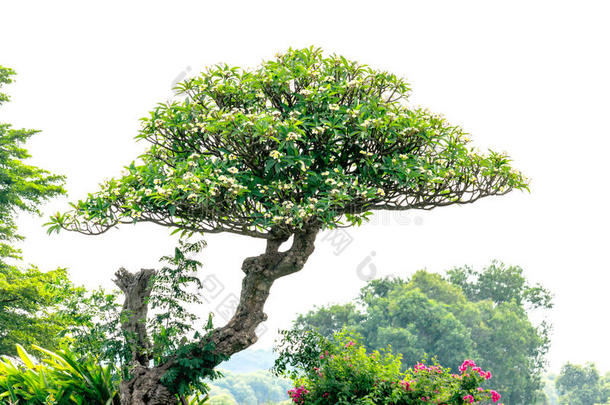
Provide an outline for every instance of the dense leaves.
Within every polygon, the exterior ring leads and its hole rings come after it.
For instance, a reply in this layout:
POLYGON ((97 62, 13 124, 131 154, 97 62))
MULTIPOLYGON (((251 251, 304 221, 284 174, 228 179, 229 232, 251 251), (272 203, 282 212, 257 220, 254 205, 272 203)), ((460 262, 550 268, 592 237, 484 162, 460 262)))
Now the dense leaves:
POLYGON ((231 232, 265 238, 279 234, 289 235, 309 222, 315 222, 330 228, 344 223, 359 224, 374 209, 427 209, 457 203, 473 202, 479 198, 527 188, 527 178, 510 167, 507 155, 494 152, 485 155, 475 151, 463 131, 430 112, 407 105, 409 86, 403 79, 338 56, 324 57, 320 49, 288 50, 252 71, 220 64, 177 86, 183 97, 180 101, 160 105, 145 119, 138 138, 150 143, 148 151, 129 166, 123 176, 104 183, 99 191, 73 205, 72 211, 54 216, 48 230, 70 229, 86 233, 100 233, 119 223, 145 221, 197 232, 231 232))
POLYGON ((37 344, 44 342, 51 350, 59 347, 61 339, 61 334, 67 327, 78 325, 78 319, 66 316, 61 312, 61 308, 76 295, 81 294, 83 290, 73 286, 68 278, 65 270, 58 270, 42 272, 36 268, 22 270, 12 266, 0 264, 0 354, 15 355, 15 344, 20 343, 26 345, 37 344))
MULTIPOLYGON (((39 214, 38 206, 49 198, 65 193, 62 187, 63 178, 26 163, 30 155, 23 145, 30 137, 38 132, 34 130, 14 129, 8 124, 0 123, 0 354, 15 354, 15 343, 28 344, 44 342, 49 348, 56 349, 59 343, 59 333, 71 320, 61 318, 56 313, 57 308, 67 297, 80 291, 69 282, 65 269, 43 272, 34 267, 23 269, 19 267, 20 251, 14 244, 23 238, 18 232, 15 221, 16 215, 20 212, 39 214)), ((0 66, 0 87, 11 82, 11 77, 15 74, 13 70, 0 66)), ((9 100, 8 96, 0 91, 0 105, 9 100)))
POLYGON ((491 379, 491 373, 484 371, 470 360, 464 361, 455 373, 436 364, 426 365, 420 362, 406 369, 401 367, 401 358, 392 354, 389 348, 368 352, 359 342, 359 337, 346 331, 341 331, 328 339, 312 331, 298 332, 293 331, 284 334, 290 341, 301 338, 304 343, 296 351, 291 344, 288 348, 284 342, 280 347, 277 372, 285 372, 285 364, 292 366, 291 374, 296 386, 288 392, 295 404, 314 405, 370 405, 453 404, 467 404, 486 400, 496 402, 501 398, 499 393, 482 387, 483 381, 491 379))
MULTIPOLYGON (((5 257, 19 258, 21 252, 10 243, 21 239, 23 237, 18 234, 15 219, 16 214, 20 211, 39 214, 38 208, 41 203, 54 196, 64 193, 62 186, 63 177, 51 174, 45 170, 24 163, 30 156, 22 144, 39 131, 13 128, 10 124, 0 123, 0 266, 4 266, 5 257)), ((4 84, 12 83, 11 76, 15 74, 13 70, 0 66, 0 90, 4 84)), ((0 92, 0 105, 9 99, 8 95, 0 92)))
POLYGON ((549 328, 547 324, 533 325, 523 305, 538 303, 543 307, 550 307, 550 293, 540 286, 530 287, 523 277, 521 269, 495 262, 479 272, 469 268, 451 270, 447 280, 437 274, 420 271, 407 280, 395 279, 374 280, 362 289, 358 304, 335 305, 320 308, 298 317, 294 327, 303 330, 315 329, 328 337, 347 325, 363 335, 363 343, 370 349, 380 349, 389 345, 403 357, 403 367, 408 366, 428 355, 433 356, 443 365, 456 371, 464 358, 472 358, 495 374, 494 386, 504 393, 504 401, 508 404, 532 403, 541 387, 540 376, 545 364, 544 357, 549 345, 549 328), (468 274, 469 279, 459 278, 460 284, 451 282, 457 275, 468 274), (468 282, 473 286, 467 296, 462 287, 468 282), (492 294, 487 291, 505 291, 501 294, 492 294))
POLYGON ((602 378, 593 363, 588 363, 583 366, 578 364, 566 363, 562 367, 559 375, 555 381, 555 385, 560 395, 560 403, 572 405, 603 404, 610 400, 610 377, 602 378))
POLYGON ((107 405, 118 404, 118 378, 112 365, 102 365, 93 357, 79 357, 69 350, 65 349, 55 353, 39 347, 35 347, 44 357, 40 360, 31 357, 24 348, 18 345, 18 352, 21 362, 5 357, 0 362, 0 400, 4 403, 15 405, 64 405, 73 404, 77 405, 94 404, 107 405))

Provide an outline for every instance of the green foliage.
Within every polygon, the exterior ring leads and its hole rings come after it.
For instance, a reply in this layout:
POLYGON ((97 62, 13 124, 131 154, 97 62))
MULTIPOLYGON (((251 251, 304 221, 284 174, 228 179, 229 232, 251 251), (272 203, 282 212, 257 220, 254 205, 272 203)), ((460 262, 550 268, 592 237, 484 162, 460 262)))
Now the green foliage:
POLYGON ((5 356, 0 362, 0 402, 8 404, 39 405, 98 404, 103 405, 118 404, 118 379, 114 369, 111 365, 101 365, 94 357, 77 357, 75 353, 65 349, 55 353, 35 346, 45 357, 41 360, 33 358, 18 344, 17 349, 22 364, 5 356))
POLYGON ((72 295, 82 293, 83 289, 74 287, 68 278, 66 271, 61 269, 46 272, 42 272, 34 267, 24 270, 0 263, 0 326, 0 354, 16 355, 15 345, 20 342, 25 345, 44 342, 51 349, 57 349, 60 345, 62 331, 70 325, 75 325, 79 320, 63 316, 57 312, 72 295))
POLYGON ((369 350, 381 349, 389 345, 403 357, 403 367, 407 367, 427 355, 433 356, 443 365, 456 371, 464 358, 472 358, 494 374, 494 385, 503 392, 507 403, 533 403, 541 387, 540 375, 544 368, 544 358, 549 342, 549 327, 544 322, 537 326, 532 324, 524 307, 528 305, 533 308, 551 308, 550 294, 540 286, 530 287, 521 274, 521 269, 495 262, 480 273, 467 268, 468 272, 458 269, 450 271, 446 280, 441 275, 418 271, 409 280, 393 279, 373 280, 362 289, 357 305, 351 304, 320 308, 298 317, 294 324, 297 330, 317 330, 328 338, 345 326, 352 328, 363 336, 363 342, 369 350), (469 278, 456 278, 466 273, 469 278))
MULTIPOLYGON (((147 322, 147 331, 152 343, 150 351, 153 365, 159 366, 171 360, 172 366, 163 378, 163 383, 174 392, 186 396, 197 392, 203 396, 207 391, 207 385, 203 383, 204 379, 214 379, 221 375, 212 368, 226 358, 215 353, 212 344, 201 345, 201 333, 209 331, 213 328, 211 314, 203 331, 194 328, 199 318, 191 312, 187 306, 201 303, 199 292, 202 284, 196 274, 202 264, 191 257, 200 252, 205 246, 204 241, 188 242, 181 240, 172 255, 163 256, 160 260, 165 264, 151 279, 152 287, 148 303, 152 313, 147 322)), ((91 353, 121 369, 123 378, 129 378, 128 366, 131 359, 131 352, 125 335, 120 326, 122 314, 119 293, 107 294, 102 289, 72 297, 60 314, 69 319, 75 319, 79 322, 73 326, 65 329, 64 334, 74 350, 83 355, 91 353)))
MULTIPOLYGON (((0 123, 0 326, 0 354, 15 354, 15 344, 20 343, 29 345, 35 342, 43 342, 53 349, 57 348, 59 343, 58 334, 70 320, 60 318, 54 313, 59 305, 70 295, 79 291, 69 282, 65 270, 60 269, 44 273, 34 267, 23 270, 8 261, 20 259, 21 251, 12 244, 24 238, 16 232, 15 216, 20 212, 39 214, 38 206, 49 198, 65 193, 62 187, 63 177, 51 174, 44 170, 24 163, 30 156, 23 144, 38 131, 12 128, 9 124, 0 123)), ((15 74, 13 70, 0 66, 0 89, 5 84, 11 83, 11 77, 15 74)), ((8 96, 0 91, 0 105, 9 100, 8 96)))
POLYGON ((510 166, 510 159, 505 155, 491 151, 485 155, 474 150, 466 133, 430 112, 408 107, 409 85, 402 79, 336 55, 325 57, 320 49, 308 48, 288 51, 252 70, 220 65, 209 68, 200 75, 177 85, 183 100, 160 105, 144 120, 138 139, 147 141, 151 146, 139 159, 128 166, 123 176, 104 183, 99 191, 74 204, 72 211, 54 216, 49 224, 49 232, 64 228, 91 234, 100 233, 120 223, 149 221, 187 232, 229 232, 265 238, 272 232, 290 235, 305 224, 315 222, 331 228, 341 224, 359 225, 373 209, 425 209, 457 203, 469 203, 486 196, 504 194, 513 189, 527 189, 528 180, 510 166))
POLYGON ((197 305, 202 303, 199 292, 202 287, 200 279, 195 275, 202 264, 190 257, 200 252, 205 246, 205 242, 201 240, 193 243, 189 243, 181 240, 179 246, 175 248, 174 255, 161 257, 161 262, 166 264, 156 273, 151 281, 153 286, 149 300, 149 307, 153 313, 148 322, 148 326, 153 342, 153 356, 157 364, 163 363, 168 356, 172 356, 188 339, 193 337, 194 330, 193 326, 199 318, 188 310, 186 306, 197 305))
MULTIPOLYGON (((4 258, 20 258, 20 251, 9 243, 22 239, 22 236, 17 233, 17 228, 14 220, 18 211, 40 214, 38 208, 41 203, 52 197, 65 193, 63 186, 63 176, 54 175, 40 168, 25 164, 25 160, 31 156, 22 145, 31 137, 39 131, 20 129, 13 129, 10 124, 0 123, 0 267, 5 266, 4 258)), ((12 82, 11 76, 15 74, 13 70, 0 66, 0 90, 3 85, 12 82)), ((0 91, 0 105, 10 98, 0 91)), ((0 297, 4 295, 0 289, 0 297)))
POLYGON ((222 377, 222 373, 214 369, 216 365, 227 359, 227 357, 216 352, 212 343, 207 343, 203 346, 199 341, 187 344, 182 344, 174 353, 173 365, 162 378, 162 382, 172 392, 182 395, 189 395, 197 392, 206 395, 210 387, 204 382, 204 379, 212 380, 222 377))
POLYGON ((598 371, 593 363, 588 363, 583 366, 575 364, 568 363, 562 366, 560 373, 555 382, 555 385, 560 395, 560 404, 579 405, 602 404, 610 399, 608 388, 608 380, 601 378, 598 371))
POLYGON ((118 292, 108 293, 100 288, 93 291, 83 291, 79 294, 74 294, 67 298, 59 313, 62 318, 75 320, 61 332, 62 338, 70 347, 76 353, 80 356, 94 355, 106 362, 116 365, 122 372, 123 376, 127 376, 127 363, 130 358, 131 354, 125 342, 120 323, 121 306, 118 302, 118 292))
MULTIPOLYGON (((368 352, 359 342, 360 337, 344 330, 329 339, 309 330, 302 333, 305 342, 314 343, 300 346, 296 351, 301 351, 301 356, 310 357, 309 360, 293 363, 291 359, 295 358, 294 348, 288 345, 288 351, 280 349, 278 373, 284 369, 286 362, 295 369, 290 371, 296 387, 288 392, 294 403, 305 405, 313 404, 320 405, 332 404, 355 405, 399 405, 432 403, 455 404, 471 403, 493 398, 496 403, 500 396, 492 390, 484 390, 481 386, 485 379, 491 376, 469 361, 460 366, 460 375, 451 374, 450 370, 436 364, 429 366, 420 363, 403 371, 400 355, 394 356, 389 347, 383 350, 368 352), (318 351, 321 346, 330 348, 322 351, 318 351)), ((287 335, 295 338, 298 334, 293 332, 287 335)))
POLYGON ((500 262, 494 261, 479 273, 468 266, 447 271, 448 280, 461 288, 463 292, 470 301, 490 300, 497 304, 514 301, 519 305, 527 305, 531 308, 539 308, 552 309, 552 294, 540 285, 529 285, 523 275, 523 269, 518 266, 508 266, 500 262))

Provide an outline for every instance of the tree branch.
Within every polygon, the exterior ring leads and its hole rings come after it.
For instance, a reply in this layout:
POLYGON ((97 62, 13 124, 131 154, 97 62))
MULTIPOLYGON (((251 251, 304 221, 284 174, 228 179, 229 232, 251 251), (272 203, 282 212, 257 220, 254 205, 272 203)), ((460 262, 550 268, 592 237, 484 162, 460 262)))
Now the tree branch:
POLYGON ((229 356, 248 347, 256 342, 258 338, 255 331, 259 324, 266 320, 268 316, 262 311, 274 281, 281 277, 294 273, 302 269, 307 260, 314 250, 315 238, 320 229, 320 225, 316 224, 295 233, 291 247, 286 252, 279 252, 279 247, 287 238, 270 239, 267 243, 266 251, 261 255, 245 259, 242 266, 245 276, 242 282, 242 289, 239 303, 234 315, 225 326, 215 329, 203 339, 202 344, 213 341, 216 353, 229 356))

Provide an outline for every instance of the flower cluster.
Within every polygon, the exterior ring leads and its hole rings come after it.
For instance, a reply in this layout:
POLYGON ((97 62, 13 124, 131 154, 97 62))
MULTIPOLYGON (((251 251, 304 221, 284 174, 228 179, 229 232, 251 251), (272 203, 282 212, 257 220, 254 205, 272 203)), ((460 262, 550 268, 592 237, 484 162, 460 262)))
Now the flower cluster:
POLYGON ((450 370, 437 364, 416 363, 412 368, 402 371, 400 356, 395 356, 388 350, 382 352, 376 351, 369 353, 358 342, 358 337, 342 332, 336 336, 331 349, 318 354, 315 362, 319 364, 310 370, 303 370, 302 376, 293 378, 297 386, 288 392, 294 403, 302 405, 329 405, 344 401, 355 404, 404 405, 418 404, 457 405, 479 403, 490 400, 496 403, 501 399, 500 394, 493 390, 484 389, 480 386, 491 377, 491 373, 484 371, 471 360, 466 360, 459 369, 461 374, 452 374, 450 370))
POLYGON ((469 359, 465 360, 459 368, 459 371, 463 374, 469 371, 470 369, 473 373, 477 373, 482 377, 487 380, 491 379, 492 376, 490 371, 485 371, 480 368, 482 367, 478 367, 475 362, 469 359))
POLYGON ((292 399, 294 403, 299 404, 303 404, 304 402, 304 396, 308 394, 310 392, 302 386, 298 387, 296 387, 292 389, 288 390, 288 394, 291 399, 292 399))

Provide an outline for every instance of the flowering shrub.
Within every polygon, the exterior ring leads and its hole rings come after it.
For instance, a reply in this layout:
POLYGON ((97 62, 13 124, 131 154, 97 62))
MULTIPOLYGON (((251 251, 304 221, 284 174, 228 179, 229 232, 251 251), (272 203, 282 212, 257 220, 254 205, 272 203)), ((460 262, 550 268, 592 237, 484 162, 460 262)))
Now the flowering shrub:
MULTIPOLYGON (((318 354, 316 366, 291 373, 296 387, 287 392, 293 402, 300 405, 330 405, 334 404, 369 405, 377 404, 390 405, 435 404, 455 405, 460 404, 480 404, 497 403, 501 396, 496 391, 482 388, 483 383, 491 378, 491 373, 480 368, 471 360, 467 360, 459 367, 459 374, 455 374, 437 364, 427 365, 421 362, 405 371, 401 371, 401 358, 392 354, 389 350, 368 352, 358 341, 358 337, 346 332, 341 332, 336 337, 329 349, 318 354)), ((280 357, 285 356, 286 352, 280 353, 280 357)))

